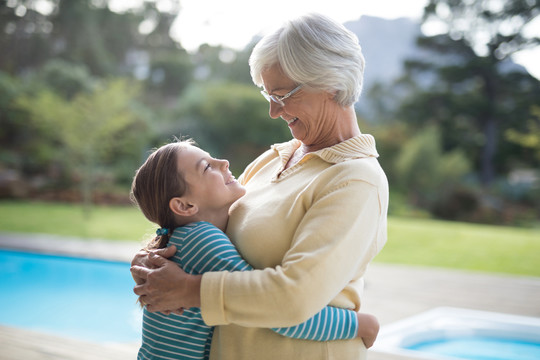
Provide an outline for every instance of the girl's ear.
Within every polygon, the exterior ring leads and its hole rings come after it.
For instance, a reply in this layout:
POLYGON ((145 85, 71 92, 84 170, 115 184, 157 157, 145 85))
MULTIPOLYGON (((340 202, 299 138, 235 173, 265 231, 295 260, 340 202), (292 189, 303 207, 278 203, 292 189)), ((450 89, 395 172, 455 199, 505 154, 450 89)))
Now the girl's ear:
POLYGON ((182 197, 175 197, 170 200, 169 205, 170 208, 175 214, 186 217, 192 216, 198 213, 198 209, 197 205, 189 202, 186 198, 182 197))

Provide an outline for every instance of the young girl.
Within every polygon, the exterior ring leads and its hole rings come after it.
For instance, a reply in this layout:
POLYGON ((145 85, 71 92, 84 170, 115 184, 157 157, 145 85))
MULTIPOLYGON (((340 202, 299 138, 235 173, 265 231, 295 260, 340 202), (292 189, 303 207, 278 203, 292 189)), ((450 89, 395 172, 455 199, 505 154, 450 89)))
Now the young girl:
MULTIPOLYGON (((178 263, 187 273, 200 274, 209 271, 244 271, 254 269, 243 260, 224 232, 227 225, 229 207, 246 193, 244 187, 237 182, 229 170, 229 161, 216 159, 194 145, 193 141, 188 140, 162 146, 152 154, 137 171, 133 181, 131 194, 134 201, 149 220, 160 226, 156 236, 146 248, 153 249, 174 245, 178 248, 172 260, 178 263)), ((145 307, 143 317, 143 340, 137 359, 208 359, 213 328, 204 324, 199 308, 184 309, 182 314, 149 313, 145 307)), ((312 318, 297 326, 271 329, 281 335, 308 340, 325 341, 361 337, 368 348, 374 343, 380 326, 372 315, 356 313, 354 311, 327 306, 312 318)))

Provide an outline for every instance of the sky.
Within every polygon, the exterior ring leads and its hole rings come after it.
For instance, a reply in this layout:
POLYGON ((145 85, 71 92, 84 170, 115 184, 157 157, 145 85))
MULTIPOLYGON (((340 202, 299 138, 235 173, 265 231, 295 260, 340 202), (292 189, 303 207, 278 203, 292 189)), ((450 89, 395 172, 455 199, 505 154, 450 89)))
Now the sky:
MULTIPOLYGON (((420 19, 427 0, 275 0, 259 1, 255 0, 182 0, 179 16, 173 25, 172 35, 189 51, 195 51, 199 45, 206 43, 213 46, 220 45, 241 51, 251 41, 254 36, 267 33, 287 19, 296 17, 307 12, 318 12, 323 13, 342 23, 353 20, 357 20, 363 15, 374 16, 389 19, 404 17, 420 19)), ((540 46, 533 51, 522 52, 514 55, 512 60, 526 67, 533 76, 540 79, 540 46)), ((535 27, 536 36, 540 36, 540 18, 535 27)))
POLYGON ((255 35, 268 32, 273 28, 278 26, 285 20, 299 16, 307 12, 318 12, 323 13, 342 23, 352 20, 357 20, 363 15, 368 15, 392 19, 402 17, 420 18, 425 4, 427 0, 281 0, 258 1, 253 0, 182 0, 180 13, 173 27, 173 33, 181 42, 183 47, 191 51, 196 50, 201 43, 207 43, 211 45, 221 44, 234 49, 241 49, 250 42, 255 35))

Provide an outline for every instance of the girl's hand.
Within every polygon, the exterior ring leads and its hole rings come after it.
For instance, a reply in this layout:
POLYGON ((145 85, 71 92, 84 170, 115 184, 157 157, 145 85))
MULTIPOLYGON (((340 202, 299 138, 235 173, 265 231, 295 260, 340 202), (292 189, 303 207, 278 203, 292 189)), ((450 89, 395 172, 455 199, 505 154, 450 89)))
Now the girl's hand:
POLYGON ((366 348, 370 348, 374 343, 377 337, 380 327, 379 323, 376 317, 369 314, 357 313, 358 321, 358 333, 357 337, 363 338, 362 339, 366 348))

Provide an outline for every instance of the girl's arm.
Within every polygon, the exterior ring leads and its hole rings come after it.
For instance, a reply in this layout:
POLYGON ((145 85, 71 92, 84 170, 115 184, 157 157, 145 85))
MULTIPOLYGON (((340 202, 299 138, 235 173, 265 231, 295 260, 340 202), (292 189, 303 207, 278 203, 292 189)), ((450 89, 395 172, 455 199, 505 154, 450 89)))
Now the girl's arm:
POLYGON ((352 339, 357 337, 358 329, 358 319, 357 315, 354 311, 330 306, 326 306, 321 311, 305 322, 296 326, 277 328, 271 328, 277 333, 284 336, 301 339, 322 341, 346 339, 352 339))
MULTIPOLYGON (((175 230, 169 244, 176 245, 179 250, 173 259, 178 262, 187 273, 194 274, 200 274, 211 271, 249 271, 253 269, 240 255, 228 237, 221 231, 209 223, 196 223, 175 230)), ((271 329, 279 334, 289 337, 301 339, 323 341, 355 338, 359 333, 359 317, 355 311, 327 306, 305 322, 295 326, 271 329)), ((363 328, 361 332, 367 332, 363 328)), ((370 327, 370 332, 374 331, 370 327)))

